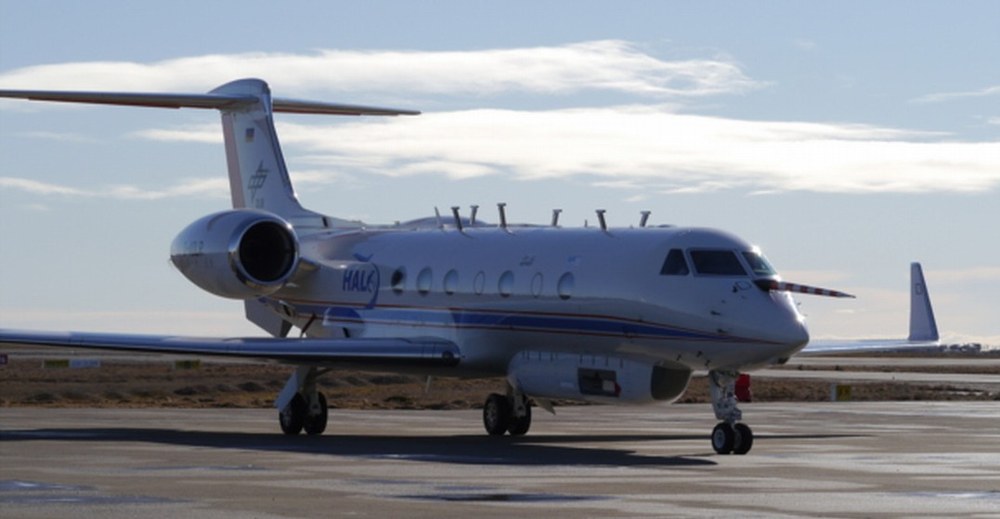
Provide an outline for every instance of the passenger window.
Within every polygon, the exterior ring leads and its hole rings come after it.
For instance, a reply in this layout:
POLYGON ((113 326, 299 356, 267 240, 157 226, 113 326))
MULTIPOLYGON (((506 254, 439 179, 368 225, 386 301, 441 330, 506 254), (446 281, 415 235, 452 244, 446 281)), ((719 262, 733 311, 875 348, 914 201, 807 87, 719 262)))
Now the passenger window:
POLYGON ((391 286, 393 291, 397 294, 401 294, 404 289, 406 276, 406 272, 405 268, 401 267, 392 273, 391 282, 391 286))
POLYGON ((575 279, 573 273, 567 272, 562 275, 558 281, 557 290, 560 299, 567 300, 571 297, 575 287, 575 279))
POLYGON ((689 274, 689 269, 685 259, 683 253, 680 249, 672 249, 668 254, 660 272, 661 275, 670 275, 683 276, 689 274))
POLYGON ((453 295, 457 289, 459 278, 458 274, 456 270, 452 269, 445 276, 443 284, 444 288, 444 292, 449 295, 453 295))
POLYGON ((747 276, 746 272, 733 251, 725 250, 691 250, 690 255, 697 273, 703 275, 736 276, 747 276))
POLYGON ((483 271, 479 271, 475 276, 473 285, 474 291, 476 295, 482 295, 484 291, 485 287, 485 275, 483 271))
POLYGON ((420 271, 417 278, 417 290, 422 295, 427 295, 431 289, 432 281, 432 271, 428 266, 420 271))
POLYGON ((514 274, 510 271, 505 271, 501 276, 498 283, 498 291, 501 297, 508 297, 512 294, 514 281, 514 274))

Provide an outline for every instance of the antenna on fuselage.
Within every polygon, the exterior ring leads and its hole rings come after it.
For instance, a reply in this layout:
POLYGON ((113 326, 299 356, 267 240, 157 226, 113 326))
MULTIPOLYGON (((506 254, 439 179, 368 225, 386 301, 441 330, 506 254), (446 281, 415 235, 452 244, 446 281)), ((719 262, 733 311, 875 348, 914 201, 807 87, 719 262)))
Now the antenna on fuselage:
POLYGON ((443 230, 444 226, 438 207, 435 206, 434 210, 438 228, 443 230))
POLYGON ((476 223, 476 219, 479 206, 474 204, 470 206, 471 211, 470 218, 470 225, 475 225, 476 223))
POLYGON ((558 227, 558 222, 560 215, 562 211, 561 209, 553 209, 552 214, 551 226, 554 227, 558 227))
POLYGON ((641 217, 639 226, 642 227, 646 227, 651 211, 647 210, 645 210, 641 211, 641 217))
POLYGON ((455 225, 458 231, 461 232, 463 231, 463 228, 459 213, 459 206, 452 206, 451 209, 453 214, 455 225))
POLYGON ((602 231, 607 232, 607 226, 605 218, 605 214, 606 210, 602 209, 598 209, 594 212, 596 212, 599 222, 602 231))
POLYGON ((506 203, 501 202, 497 204, 499 214, 500 222, 500 228, 506 230, 507 228, 506 212, 505 211, 506 203))

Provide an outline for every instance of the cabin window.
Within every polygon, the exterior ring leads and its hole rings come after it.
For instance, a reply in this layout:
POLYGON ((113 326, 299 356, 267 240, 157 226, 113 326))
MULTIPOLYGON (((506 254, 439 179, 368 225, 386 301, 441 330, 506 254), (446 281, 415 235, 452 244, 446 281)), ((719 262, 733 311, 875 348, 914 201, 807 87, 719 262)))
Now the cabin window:
POLYGON ((450 295, 454 294, 457 288, 459 282, 459 278, 458 274, 456 270, 453 269, 448 271, 444 278, 443 287, 446 294, 450 295))
POLYGON ((678 249, 671 249, 668 254, 661 269, 660 275, 665 275, 684 276, 689 274, 689 269, 682 250, 678 249))
POLYGON ((393 291, 397 294, 401 294, 404 290, 406 277, 406 272, 405 268, 401 267, 394 271, 391 277, 391 286, 393 291))
POLYGON ((534 298, 538 298, 541 294, 543 289, 543 276, 541 273, 537 273, 532 277, 531 288, 531 292, 534 298))
POLYGON ((473 286, 474 291, 476 295, 482 295, 484 291, 485 287, 485 274, 483 271, 479 271, 476 275, 474 279, 473 286))
POLYGON ((742 254, 755 276, 776 276, 776 272, 762 255, 753 251, 744 251, 742 254))
POLYGON ((557 291, 560 299, 567 300, 571 298, 575 285, 575 279, 572 273, 567 272, 562 275, 558 281, 557 286, 557 291))
POLYGON ((743 277, 748 275, 734 252, 729 250, 691 250, 690 254, 696 273, 703 275, 730 276, 738 276, 743 277))
POLYGON ((513 290, 514 280, 514 274, 510 271, 505 271, 499 278, 498 286, 498 290, 499 294, 503 297, 508 297, 512 294, 513 290))
POLYGON ((432 285, 433 277, 431 268, 427 267, 420 271, 417 278, 417 290, 422 295, 428 294, 432 285))

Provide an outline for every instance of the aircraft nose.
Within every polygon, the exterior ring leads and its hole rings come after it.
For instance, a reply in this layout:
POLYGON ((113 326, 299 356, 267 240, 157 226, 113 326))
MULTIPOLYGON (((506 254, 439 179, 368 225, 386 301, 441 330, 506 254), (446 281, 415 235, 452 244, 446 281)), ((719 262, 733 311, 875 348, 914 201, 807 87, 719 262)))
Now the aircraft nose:
POLYGON ((787 320, 775 331, 779 342, 792 348, 800 348, 809 342, 809 334, 804 319, 797 316, 796 318, 787 320))

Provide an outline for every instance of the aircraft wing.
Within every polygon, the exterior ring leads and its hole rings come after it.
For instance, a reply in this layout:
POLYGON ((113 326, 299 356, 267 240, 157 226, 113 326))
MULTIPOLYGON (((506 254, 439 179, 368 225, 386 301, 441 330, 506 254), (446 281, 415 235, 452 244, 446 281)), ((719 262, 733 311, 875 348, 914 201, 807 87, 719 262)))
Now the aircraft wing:
POLYGON ((872 339, 871 340, 843 341, 812 341, 795 356, 802 356, 828 354, 875 352, 887 352, 936 347, 941 344, 937 341, 912 341, 904 339, 888 339, 884 340, 872 339))
POLYGON ((343 338, 329 339, 309 338, 207 338, 149 335, 69 332, 47 332, 8 330, 0 330, 0 344, 19 345, 33 345, 179 354, 185 354, 260 359, 299 364, 338 365, 345 364, 369 366, 415 365, 448 367, 458 365, 461 357, 459 348, 452 341, 436 338, 343 338))

